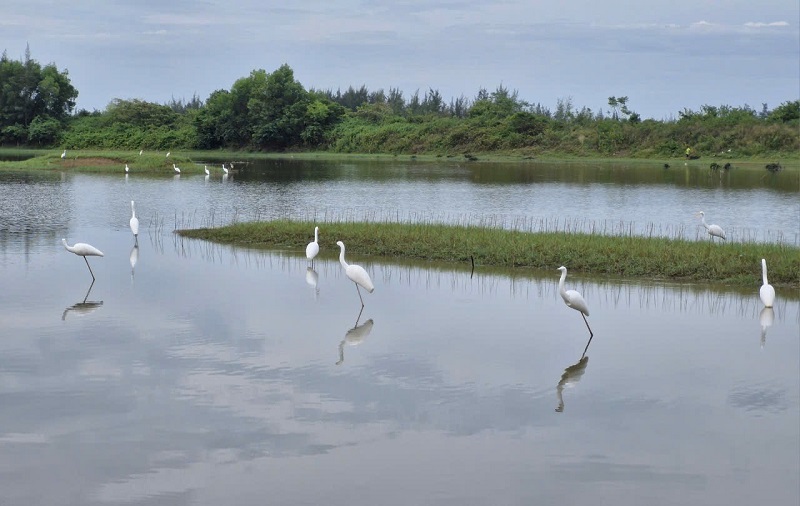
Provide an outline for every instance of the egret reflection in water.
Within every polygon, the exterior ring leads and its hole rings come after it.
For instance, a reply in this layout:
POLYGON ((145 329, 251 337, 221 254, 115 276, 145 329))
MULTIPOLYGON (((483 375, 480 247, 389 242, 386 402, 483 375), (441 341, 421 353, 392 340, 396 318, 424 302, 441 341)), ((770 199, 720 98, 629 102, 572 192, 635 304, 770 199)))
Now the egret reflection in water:
POLYGON ((761 338, 760 343, 762 349, 765 345, 767 330, 773 324, 774 320, 774 311, 772 307, 764 307, 761 311, 759 315, 759 321, 761 328, 761 338))
POLYGON ((83 300, 66 308, 62 314, 62 321, 65 320, 68 313, 73 312, 80 315, 84 315, 92 312, 103 305, 103 301, 89 301, 88 298, 94 283, 94 279, 89 287, 83 300))
POLYGON ((347 331, 345 336, 338 346, 339 354, 339 359, 336 363, 336 365, 342 364, 344 360, 344 349, 345 345, 356 346, 360 344, 368 337, 372 330, 374 323, 372 318, 359 325, 358 323, 363 311, 363 305, 362 308, 358 315, 355 326, 347 331))
POLYGON ((138 261, 139 255, 139 246, 137 241, 134 245, 130 253, 129 259, 131 268, 131 283, 134 279, 135 267, 138 261))
POLYGON ((306 273, 305 275, 306 283, 310 286, 314 288, 315 300, 318 298, 319 292, 318 282, 319 276, 317 272, 311 267, 307 267, 306 273))
POLYGON ((585 372, 588 362, 589 357, 584 354, 578 362, 566 368, 559 381, 556 388, 556 393, 558 400, 558 405, 555 409, 556 412, 563 412, 564 410, 563 389, 574 386, 582 377, 585 372))

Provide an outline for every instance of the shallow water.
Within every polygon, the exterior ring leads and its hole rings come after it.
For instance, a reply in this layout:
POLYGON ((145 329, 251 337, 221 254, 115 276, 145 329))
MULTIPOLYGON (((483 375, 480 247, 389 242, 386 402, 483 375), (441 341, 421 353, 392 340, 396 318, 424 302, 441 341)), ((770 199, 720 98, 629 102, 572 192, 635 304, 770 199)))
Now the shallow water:
POLYGON ((796 504, 800 496, 800 305, 796 294, 779 293, 774 312, 763 311, 756 290, 713 290, 694 285, 645 284, 568 275, 567 285, 582 292, 589 305, 594 336, 582 360, 589 334, 579 314, 564 305, 557 293, 558 271, 491 272, 460 266, 376 262, 348 249, 348 261, 367 267, 376 286, 362 313, 355 287, 343 274, 332 245, 326 245, 311 274, 302 253, 243 250, 174 237, 170 221, 196 221, 191 208, 240 209, 256 201, 281 213, 279 192, 255 199, 255 190, 196 178, 139 180, 99 176, 36 177, 27 182, 0 183, 6 205, 13 196, 26 209, 3 207, 0 243, 0 323, 0 503, 5 504, 304 504, 564 504, 585 500, 615 504, 796 504), (84 261, 61 248, 60 237, 94 243, 106 256, 88 259, 98 280, 93 285, 84 261), (127 225, 130 195, 135 196, 143 227, 137 250, 127 225))

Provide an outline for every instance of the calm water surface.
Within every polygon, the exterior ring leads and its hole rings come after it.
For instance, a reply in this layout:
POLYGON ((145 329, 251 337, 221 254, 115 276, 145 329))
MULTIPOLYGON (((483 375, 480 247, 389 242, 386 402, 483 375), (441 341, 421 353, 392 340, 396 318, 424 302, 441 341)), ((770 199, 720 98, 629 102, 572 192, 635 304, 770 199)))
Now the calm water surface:
MULTIPOLYGON (((752 289, 735 290, 592 279, 572 273, 566 281, 589 301, 594 337, 582 359, 589 335, 579 314, 565 307, 557 293, 558 271, 492 272, 447 266, 374 262, 348 249, 348 260, 367 267, 376 285, 361 314, 357 292, 336 261, 333 240, 321 229, 322 255, 310 272, 302 252, 260 252, 174 238, 174 225, 216 223, 257 214, 263 217, 397 213, 469 220, 536 220, 538 199, 529 207, 502 194, 564 193, 594 204, 608 191, 622 192, 651 209, 658 194, 727 193, 736 205, 717 195, 721 215, 735 207, 758 208, 753 195, 796 207, 797 194, 776 188, 711 190, 663 183, 612 184, 567 182, 477 183, 439 169, 380 178, 346 167, 305 181, 251 175, 166 178, 0 173, 0 474, 0 504, 438 504, 697 504, 797 504, 800 496, 800 312, 797 293, 779 292, 775 311, 761 310, 756 265, 752 289), (97 279, 94 285, 82 259, 62 250, 60 238, 93 243, 107 255, 89 260, 97 279), (127 227, 130 198, 136 199, 142 227, 138 249, 127 227), (423 212, 407 203, 421 195, 438 195, 423 212), (495 207, 483 202, 487 195, 498 200, 495 207)), ((664 217, 681 215, 672 205, 663 207, 664 217)), ((690 212, 685 225, 688 236, 696 226, 690 212)), ((618 219, 595 211, 595 219, 618 219)))

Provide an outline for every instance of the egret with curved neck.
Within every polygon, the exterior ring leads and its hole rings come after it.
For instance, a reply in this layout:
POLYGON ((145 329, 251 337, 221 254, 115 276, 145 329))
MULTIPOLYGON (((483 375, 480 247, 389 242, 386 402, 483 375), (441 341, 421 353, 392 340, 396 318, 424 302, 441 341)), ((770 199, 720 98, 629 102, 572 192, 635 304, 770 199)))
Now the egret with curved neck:
POLYGON ((766 259, 761 259, 762 267, 762 279, 763 283, 760 289, 760 297, 765 307, 769 308, 773 307, 775 296, 775 291, 773 286, 769 284, 767 276, 767 270, 766 259))
POLYGON ((363 308, 364 304, 362 296, 361 297, 359 286, 364 288, 371 294, 374 290, 374 286, 367 271, 361 266, 353 264, 348 264, 345 260, 345 244, 341 241, 337 241, 337 244, 340 248, 340 252, 339 261, 345 271, 346 276, 355 283, 360 300, 363 308))
POLYGON ((133 199, 131 202, 132 217, 130 218, 129 225, 132 232, 135 238, 135 243, 138 244, 139 221, 135 213, 135 205, 133 199))
POLYGON ((72 246, 68 245, 66 239, 62 237, 62 243, 67 251, 83 257, 89 270, 94 282, 95 278, 87 259, 85 258, 88 256, 105 256, 102 252, 96 248, 86 243, 76 243, 72 246))
POLYGON ((319 248, 318 237, 319 227, 315 227, 314 232, 314 241, 309 243, 306 248, 306 256, 313 266, 313 261, 319 252, 319 248))
POLYGON ((697 213, 701 218, 702 224, 706 229, 711 237, 718 237, 724 240, 726 240, 725 232, 721 227, 715 224, 710 225, 706 223, 703 210, 697 213))
POLYGON ((566 290, 565 285, 565 281, 567 274, 567 267, 562 266, 557 269, 562 272, 559 282, 559 293, 567 306, 580 312, 590 333, 590 343, 593 333, 585 317, 589 315, 588 306, 580 293, 574 290, 566 290))

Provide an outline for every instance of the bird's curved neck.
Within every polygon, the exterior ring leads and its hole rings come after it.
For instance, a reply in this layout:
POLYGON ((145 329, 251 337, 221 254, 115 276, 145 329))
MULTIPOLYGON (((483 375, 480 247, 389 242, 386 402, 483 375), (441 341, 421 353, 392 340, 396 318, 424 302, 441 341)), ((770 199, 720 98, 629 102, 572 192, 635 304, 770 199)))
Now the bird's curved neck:
POLYGON ((131 204, 132 212, 132 216, 135 217, 135 207, 133 201, 131 204))
POLYGON ((765 260, 762 259, 762 274, 763 284, 766 285, 768 284, 767 272, 767 268, 765 260))
POLYGON ((567 274, 566 271, 563 271, 560 278, 559 283, 559 292, 562 297, 564 297, 566 293, 565 284, 565 279, 567 274))
POLYGON ((340 263, 346 270, 349 265, 345 260, 345 248, 342 244, 342 246, 340 246, 340 252, 339 259, 340 263))
POLYGON ((314 243, 318 242, 318 228, 315 228, 314 243))

